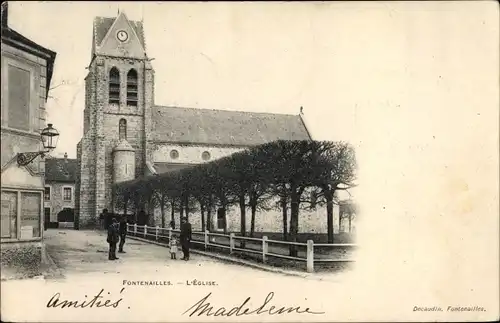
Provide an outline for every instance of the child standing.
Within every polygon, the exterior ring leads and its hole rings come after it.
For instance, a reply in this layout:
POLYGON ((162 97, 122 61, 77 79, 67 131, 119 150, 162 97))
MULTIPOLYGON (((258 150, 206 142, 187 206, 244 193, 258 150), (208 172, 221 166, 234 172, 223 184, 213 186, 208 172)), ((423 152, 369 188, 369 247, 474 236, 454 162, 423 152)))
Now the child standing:
POLYGON ((177 247, 177 237, 174 235, 172 235, 172 236, 169 243, 171 259, 176 259, 177 247))

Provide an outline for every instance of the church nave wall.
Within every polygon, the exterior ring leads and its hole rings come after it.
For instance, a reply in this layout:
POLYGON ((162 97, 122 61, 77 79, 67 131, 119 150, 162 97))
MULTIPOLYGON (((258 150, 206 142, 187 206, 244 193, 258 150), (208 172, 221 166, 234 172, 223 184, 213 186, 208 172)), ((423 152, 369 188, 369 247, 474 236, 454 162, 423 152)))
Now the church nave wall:
POLYGON ((223 147, 203 145, 191 145, 169 144, 157 144, 155 149, 153 152, 153 159, 155 163, 170 163, 191 164, 195 164, 212 161, 235 153, 244 149, 245 148, 231 147, 223 147), (177 158, 174 158, 176 154, 171 151, 177 151, 177 158), (208 156, 205 152, 208 152, 208 156), (208 157, 208 159, 203 159, 208 157))

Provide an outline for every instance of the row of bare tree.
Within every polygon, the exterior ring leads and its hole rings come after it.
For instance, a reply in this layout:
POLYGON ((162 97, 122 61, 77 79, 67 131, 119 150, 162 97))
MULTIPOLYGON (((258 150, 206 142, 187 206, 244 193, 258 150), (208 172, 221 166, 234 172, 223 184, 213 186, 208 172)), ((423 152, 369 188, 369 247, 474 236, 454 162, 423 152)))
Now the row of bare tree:
POLYGON ((208 163, 201 164, 179 170, 116 184, 114 190, 114 202, 116 207, 122 208, 126 214, 128 207, 133 206, 137 211, 141 206, 147 209, 148 214, 153 214, 154 209, 159 207, 161 211, 162 224, 165 228, 165 210, 170 208, 172 222, 176 211, 182 216, 188 216, 196 211, 201 215, 202 230, 211 230, 212 210, 216 207, 225 215, 226 209, 235 205, 239 206, 241 215, 241 235, 245 236, 247 232, 246 223, 247 207, 251 213, 250 237, 254 235, 256 211, 279 207, 283 214, 283 239, 289 241, 297 241, 300 208, 326 204, 328 231, 328 241, 333 243, 333 209, 336 202, 335 193, 339 190, 347 190, 355 185, 357 164, 353 147, 344 142, 316 141, 305 140, 303 141, 276 141, 257 146, 208 163), (270 202, 279 198, 279 206, 270 202), (290 210, 290 228, 287 227, 290 210))

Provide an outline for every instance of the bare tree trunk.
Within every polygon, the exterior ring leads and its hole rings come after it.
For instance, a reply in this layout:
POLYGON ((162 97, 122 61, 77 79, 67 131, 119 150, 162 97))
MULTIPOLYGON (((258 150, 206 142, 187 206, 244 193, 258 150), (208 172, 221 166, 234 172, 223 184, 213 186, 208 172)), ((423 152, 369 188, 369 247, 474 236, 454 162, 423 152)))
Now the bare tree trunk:
POLYGON ((175 199, 172 199, 170 203, 171 203, 171 220, 172 228, 175 229, 175 199))
POLYGON ((165 228, 165 199, 165 195, 162 194, 160 206, 161 210, 161 222, 162 228, 165 228))
POLYGON ((155 225, 154 210, 154 206, 152 202, 152 198, 150 198, 147 203, 147 223, 149 226, 153 226, 155 225))
POLYGON ((283 217, 283 239, 284 241, 288 241, 288 225, 287 206, 287 201, 286 197, 283 197, 281 201, 281 205, 283 217))
POLYGON ((205 224, 205 208, 203 204, 201 203, 200 202, 201 219, 201 228, 202 232, 204 232, 206 227, 205 224))
POLYGON ((352 223, 352 214, 349 214, 348 218, 349 224, 349 233, 351 233, 352 223))
MULTIPOLYGON (((291 198, 291 213, 290 224, 289 241, 293 242, 297 242, 298 227, 299 207, 299 199, 300 197, 295 188, 292 187, 291 198)), ((290 245, 290 256, 297 257, 297 245, 290 245)))
POLYGON ((207 210, 207 217, 206 230, 208 230, 210 232, 212 229, 212 214, 210 206, 207 210))
MULTIPOLYGON (((239 203, 241 215, 240 232, 241 236, 245 237, 246 235, 246 209, 245 196, 244 194, 240 194, 239 199, 239 203)), ((245 247, 245 242, 244 240, 240 240, 240 247, 243 248, 245 247)))
POLYGON ((128 198, 125 197, 124 200, 124 207, 123 205, 124 212, 124 216, 128 223, 127 210, 128 202, 128 198))
POLYGON ((328 243, 333 243, 334 239, 333 218, 333 194, 330 194, 330 192, 325 193, 325 195, 327 202, 327 207, 326 205, 327 211, 327 225, 328 239, 328 243))
POLYGON ((251 229, 250 236, 253 237, 254 237, 255 230, 255 226, 256 210, 256 206, 254 202, 251 206, 251 229))

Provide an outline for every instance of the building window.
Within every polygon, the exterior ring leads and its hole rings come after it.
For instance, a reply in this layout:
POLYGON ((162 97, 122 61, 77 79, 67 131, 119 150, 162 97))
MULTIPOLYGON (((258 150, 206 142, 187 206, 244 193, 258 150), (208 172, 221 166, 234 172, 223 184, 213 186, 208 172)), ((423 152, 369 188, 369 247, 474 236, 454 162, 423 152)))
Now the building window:
POLYGON ((8 65, 8 115, 7 120, 9 127, 21 130, 28 131, 30 130, 30 104, 31 76, 29 71, 14 66, 8 65))
POLYGON ((35 237, 40 237, 40 226, 41 204, 41 194, 37 193, 27 192, 21 192, 21 210, 20 219, 21 231, 20 233, 21 239, 29 239, 35 237))
POLYGON ((49 187, 45 187, 44 198, 45 201, 50 201, 51 197, 51 188, 49 187))
POLYGON ((138 81, 137 72, 134 70, 136 69, 132 69, 128 72, 127 77, 127 105, 130 106, 137 106, 138 100, 138 81))
POLYGON ((17 238, 17 205, 18 207, 17 198, 17 192, 3 191, 1 193, 1 238, 17 238))
POLYGON ((2 190, 1 195, 1 238, 18 239, 24 240, 27 239, 37 238, 41 236, 41 232, 40 228, 42 207, 42 192, 26 191, 9 191, 2 190))
POLYGON ((119 124, 119 138, 120 140, 127 139, 127 121, 124 119, 120 119, 119 124))
POLYGON ((206 161, 210 159, 211 157, 210 153, 208 151, 204 151, 202 154, 202 159, 206 161))
POLYGON ((171 159, 177 159, 179 156, 179 152, 176 150, 171 150, 170 155, 171 159))
POLYGON ((72 189, 69 187, 64 187, 63 190, 63 200, 66 201, 71 201, 72 199, 72 189))
POLYGON ((109 76, 109 103, 112 104, 119 104, 120 100, 120 74, 117 68, 113 67, 110 71, 109 76))

